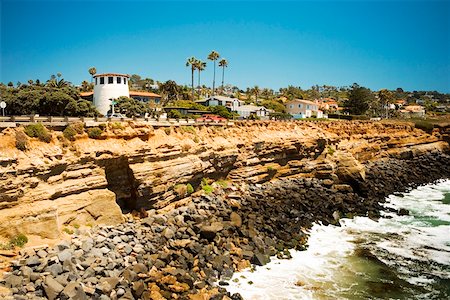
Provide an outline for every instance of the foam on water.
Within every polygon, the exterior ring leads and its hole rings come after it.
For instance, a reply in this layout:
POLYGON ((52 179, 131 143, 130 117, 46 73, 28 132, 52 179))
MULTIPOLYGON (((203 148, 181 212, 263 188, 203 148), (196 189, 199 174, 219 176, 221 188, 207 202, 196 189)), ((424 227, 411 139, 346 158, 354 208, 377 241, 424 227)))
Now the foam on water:
POLYGON ((341 227, 316 224, 310 229, 309 248, 305 251, 291 251, 292 260, 280 260, 275 258, 267 265, 235 274, 226 289, 232 293, 238 292, 246 299, 329 299, 400 298, 432 299, 450 296, 448 284, 450 277, 450 205, 443 200, 445 195, 450 193, 450 180, 445 180, 440 182, 420 187, 400 196, 389 195, 385 206, 396 210, 404 208, 410 211, 410 215, 400 216, 391 212, 384 212, 383 217, 376 221, 363 217, 357 217, 353 219, 341 219, 341 227))

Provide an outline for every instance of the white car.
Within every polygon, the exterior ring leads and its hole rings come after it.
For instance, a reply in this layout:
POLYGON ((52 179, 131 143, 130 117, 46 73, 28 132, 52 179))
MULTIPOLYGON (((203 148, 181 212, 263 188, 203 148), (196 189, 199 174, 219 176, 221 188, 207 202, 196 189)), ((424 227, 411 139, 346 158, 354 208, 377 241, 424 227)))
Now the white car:
POLYGON ((113 114, 107 114, 106 117, 109 118, 125 118, 125 116, 119 113, 115 113, 113 114))

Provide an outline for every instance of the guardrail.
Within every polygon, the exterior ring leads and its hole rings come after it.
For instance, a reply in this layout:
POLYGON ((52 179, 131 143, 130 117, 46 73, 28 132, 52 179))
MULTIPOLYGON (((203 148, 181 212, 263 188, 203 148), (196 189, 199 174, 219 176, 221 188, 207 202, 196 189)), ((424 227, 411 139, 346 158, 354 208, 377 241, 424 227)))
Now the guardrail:
POLYGON ((184 126, 190 125, 195 126, 203 125, 222 126, 227 126, 234 125, 233 121, 220 122, 208 121, 198 122, 192 119, 166 119, 144 118, 118 118, 96 117, 74 117, 40 116, 8 116, 4 117, 0 116, 0 128, 15 127, 19 125, 27 125, 35 123, 42 123, 43 125, 51 127, 66 126, 72 123, 83 122, 87 128, 97 126, 102 123, 113 122, 135 122, 144 123, 155 127, 184 126))

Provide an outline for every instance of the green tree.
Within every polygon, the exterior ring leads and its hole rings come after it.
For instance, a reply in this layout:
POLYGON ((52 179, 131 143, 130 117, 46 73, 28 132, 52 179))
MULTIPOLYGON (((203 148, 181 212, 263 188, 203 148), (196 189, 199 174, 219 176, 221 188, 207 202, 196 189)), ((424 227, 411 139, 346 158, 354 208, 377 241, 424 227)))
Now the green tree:
POLYGON ((189 58, 188 58, 186 62, 186 67, 190 67, 191 69, 191 78, 192 96, 192 100, 196 99, 195 98, 194 93, 194 73, 196 69, 198 64, 198 60, 194 57, 193 56, 189 58))
POLYGON ((344 101, 345 110, 351 114, 360 115, 365 114, 369 108, 371 103, 375 102, 375 97, 369 88, 362 87, 355 83, 349 92, 348 100, 344 101))
POLYGON ((388 118, 389 116, 389 105, 394 102, 394 94, 390 91, 386 89, 382 89, 378 91, 377 95, 381 105, 381 110, 385 112, 385 117, 388 118))
POLYGON ((222 106, 212 106, 208 107, 211 112, 218 115, 228 119, 234 118, 235 114, 230 112, 226 107, 222 106))
POLYGON ((224 72, 225 68, 229 67, 228 66, 228 63, 226 59, 222 58, 219 62, 219 67, 222 67, 222 83, 221 88, 223 93, 224 87, 224 72))
POLYGON ((163 97, 163 105, 170 101, 174 101, 179 99, 180 90, 181 90, 179 86, 177 85, 175 81, 171 80, 166 81, 166 82, 159 84, 159 93, 161 93, 163 97))
POLYGON ((216 61, 219 59, 220 55, 219 53, 213 50, 208 56, 207 58, 212 61, 213 61, 214 65, 213 79, 212 94, 214 97, 215 93, 215 77, 216 61))
POLYGON ((143 114, 151 112, 151 110, 149 106, 142 102, 134 99, 122 96, 123 97, 120 97, 116 100, 115 111, 116 112, 124 114, 128 117, 131 117, 143 115, 143 114))
POLYGON ((258 103, 258 97, 260 93, 260 90, 258 86, 256 84, 251 90, 251 95, 252 93, 255 97, 255 101, 257 105, 258 103))

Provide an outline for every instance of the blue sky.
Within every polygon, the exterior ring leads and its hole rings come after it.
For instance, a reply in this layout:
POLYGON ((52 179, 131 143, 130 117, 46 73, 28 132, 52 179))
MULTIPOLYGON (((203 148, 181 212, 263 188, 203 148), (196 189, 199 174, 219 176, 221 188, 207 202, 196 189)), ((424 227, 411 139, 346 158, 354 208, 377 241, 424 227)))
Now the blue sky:
MULTIPOLYGON (((450 93, 450 1, 317 1, 313 2, 299 1, 247 1, 208 2, 174 1, 39 1, 1 0, 1 82, 25 82, 29 79, 47 80, 51 74, 62 73, 65 79, 76 84, 89 79, 88 68, 94 65, 99 73, 108 72, 136 74, 162 81, 172 79, 184 84, 190 84, 190 71, 184 64, 190 55, 205 60, 208 53, 214 49, 230 62, 225 74, 225 82, 244 88, 255 85, 277 89, 290 84, 307 88, 315 84, 350 85, 355 82, 373 89, 402 87, 406 90, 436 90, 450 93)), ((202 73, 202 83, 212 85, 212 63, 208 61, 207 70, 202 73)), ((219 71, 217 82, 221 80, 219 71)))

